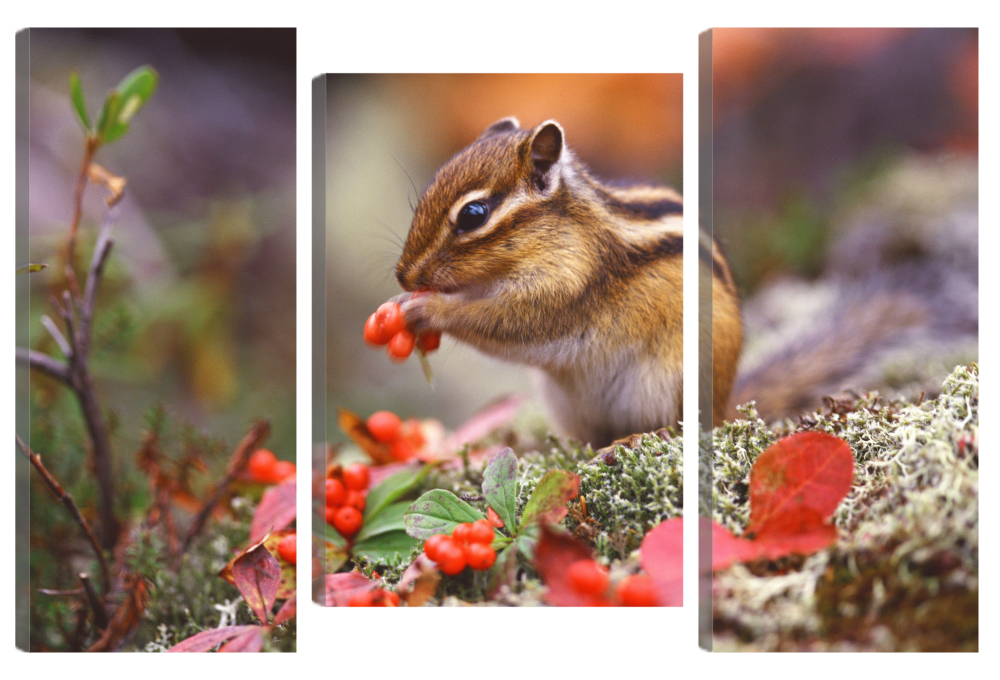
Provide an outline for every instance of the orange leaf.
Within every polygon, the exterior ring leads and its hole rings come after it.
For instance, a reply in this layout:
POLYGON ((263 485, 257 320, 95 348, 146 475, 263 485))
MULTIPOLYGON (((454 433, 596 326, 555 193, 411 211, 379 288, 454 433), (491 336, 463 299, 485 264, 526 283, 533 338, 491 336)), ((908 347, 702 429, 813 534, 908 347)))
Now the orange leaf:
POLYGON ((760 532, 769 519, 798 508, 806 508, 825 518, 832 514, 849 490, 853 480, 854 458, 849 446, 844 440, 824 432, 802 432, 782 439, 765 450, 755 462, 750 473, 750 519, 747 532, 754 533, 760 532))

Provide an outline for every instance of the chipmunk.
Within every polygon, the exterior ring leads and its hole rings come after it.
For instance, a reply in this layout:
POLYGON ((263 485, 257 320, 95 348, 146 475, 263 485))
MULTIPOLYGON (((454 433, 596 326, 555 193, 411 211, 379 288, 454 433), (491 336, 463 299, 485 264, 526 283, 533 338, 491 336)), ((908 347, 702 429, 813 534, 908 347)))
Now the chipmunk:
MULTIPOLYGON (((649 186, 612 187, 596 180, 566 145, 563 128, 553 119, 523 131, 515 118, 505 118, 487 128, 480 137, 440 168, 418 204, 395 274, 406 294, 398 297, 407 323, 415 332, 443 331, 489 355, 535 368, 543 400, 558 430, 596 448, 626 436, 676 425, 682 414, 682 197, 671 189, 649 186)), ((713 345, 713 415, 722 418, 736 369, 742 334, 736 290, 725 259, 713 242, 710 257, 713 273, 713 331, 727 340, 713 345)))

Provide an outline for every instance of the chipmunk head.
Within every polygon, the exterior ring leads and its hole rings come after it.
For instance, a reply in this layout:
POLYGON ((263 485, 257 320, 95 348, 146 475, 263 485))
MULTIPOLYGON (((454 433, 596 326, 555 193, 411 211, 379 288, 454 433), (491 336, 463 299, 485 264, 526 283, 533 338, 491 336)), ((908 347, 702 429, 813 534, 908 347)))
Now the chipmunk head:
POLYGON ((446 293, 487 286, 496 280, 510 281, 546 242, 551 248, 558 245, 557 221, 546 220, 547 204, 564 191, 566 180, 574 175, 572 156, 565 146, 563 130, 556 121, 547 121, 530 130, 521 130, 516 118, 505 118, 487 128, 477 140, 456 155, 438 171, 417 206, 403 252, 396 266, 396 278, 405 290, 429 289, 446 293))

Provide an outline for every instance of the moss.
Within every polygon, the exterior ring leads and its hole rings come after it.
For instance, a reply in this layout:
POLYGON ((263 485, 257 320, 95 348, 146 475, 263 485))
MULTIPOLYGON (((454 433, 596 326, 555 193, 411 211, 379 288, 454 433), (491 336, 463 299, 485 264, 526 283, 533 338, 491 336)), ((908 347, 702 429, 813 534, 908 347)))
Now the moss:
POLYGON ((803 418, 798 426, 780 422, 767 433, 758 418, 731 424, 715 429, 716 457, 712 471, 713 496, 721 501, 713 510, 713 518, 738 531, 745 525, 748 503, 739 494, 751 464, 767 441, 797 429, 827 430, 847 440, 856 456, 854 485, 833 516, 842 536, 834 546, 793 564, 739 565, 716 575, 714 606, 717 645, 724 649, 976 650, 978 629, 978 365, 955 367, 934 401, 911 403, 900 401, 885 402, 874 392, 849 401, 829 401, 827 408, 803 418))
POLYGON ((521 457, 518 468, 521 474, 518 513, 522 510, 535 487, 546 471, 553 469, 569 470, 580 476, 579 500, 572 503, 571 511, 564 525, 578 536, 591 541, 598 555, 607 559, 623 559, 639 547, 645 534, 660 522, 682 515, 683 495, 683 451, 681 437, 674 435, 665 440, 653 435, 643 435, 635 448, 617 447, 613 466, 602 462, 592 463, 593 453, 589 447, 581 447, 574 443, 563 445, 553 439, 550 451, 531 453, 521 457))

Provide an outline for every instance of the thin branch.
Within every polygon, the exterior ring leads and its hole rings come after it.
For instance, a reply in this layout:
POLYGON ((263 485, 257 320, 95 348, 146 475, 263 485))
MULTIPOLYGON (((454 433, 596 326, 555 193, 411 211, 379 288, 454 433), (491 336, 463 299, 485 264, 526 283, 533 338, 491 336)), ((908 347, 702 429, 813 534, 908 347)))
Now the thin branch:
POLYGON ((69 385, 71 382, 68 366, 65 362, 58 360, 42 352, 18 347, 16 350, 16 361, 20 363, 26 364, 31 368, 37 370, 61 381, 69 385))
POLYGON ((85 356, 89 348, 90 332, 90 326, 93 314, 98 286, 106 262, 114 243, 111 237, 111 228, 116 218, 119 208, 114 206, 107 211, 98 236, 87 277, 83 300, 79 308, 81 321, 81 339, 86 344, 83 348, 85 356))
POLYGON ((79 225, 82 215, 82 209, 83 197, 87 182, 88 174, 95 152, 99 145, 97 139, 88 135, 86 139, 84 153, 73 196, 73 214, 70 228, 70 232, 66 250, 67 274, 71 290, 77 290, 74 268, 75 264, 75 247, 79 225))
POLYGON ((95 591, 88 574, 86 573, 80 573, 79 578, 82 584, 88 602, 94 614, 95 629, 102 630, 107 628, 109 623, 106 611, 95 591))
POLYGON ((184 541, 181 553, 186 552, 191 542, 203 528, 212 511, 232 483, 241 474, 248 464, 251 455, 266 439, 270 433, 270 423, 265 420, 258 420, 251 428, 234 450, 226 476, 217 487, 213 495, 205 504, 193 521, 184 541))
POLYGON ((18 435, 16 435, 16 442, 57 498, 68 510, 85 534, 92 546, 98 558, 102 573, 102 583, 105 594, 110 591, 110 570, 103 550, 86 520, 82 515, 72 496, 64 490, 51 473, 46 469, 38 455, 31 451, 18 435))
MULTIPOLYGON (((49 316, 43 315, 41 318, 42 325, 47 329, 61 349, 68 359, 72 354, 72 349, 68 341, 49 316)), ((56 304, 53 298, 53 306, 56 304)))

